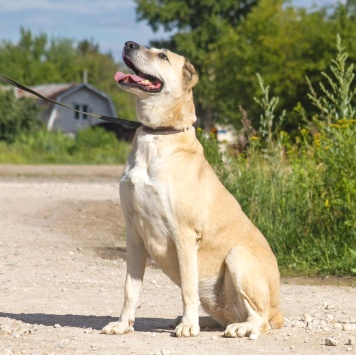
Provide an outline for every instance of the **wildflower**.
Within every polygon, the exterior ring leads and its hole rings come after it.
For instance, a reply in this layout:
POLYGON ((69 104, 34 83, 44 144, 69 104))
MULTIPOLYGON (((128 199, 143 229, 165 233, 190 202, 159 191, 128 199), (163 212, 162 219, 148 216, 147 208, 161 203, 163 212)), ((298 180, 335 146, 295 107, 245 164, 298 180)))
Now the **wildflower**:
POLYGON ((308 132, 308 130, 304 128, 300 130, 300 132, 302 135, 306 135, 308 132))
POLYGON ((329 201, 330 200, 326 199, 324 205, 325 203, 325 207, 328 208, 330 205, 329 201))
POLYGON ((316 146, 320 146, 321 144, 321 143, 319 139, 316 139, 315 138, 314 143, 316 146))
POLYGON ((253 137, 252 135, 250 139, 254 141, 258 141, 259 139, 259 137, 253 135, 253 137))

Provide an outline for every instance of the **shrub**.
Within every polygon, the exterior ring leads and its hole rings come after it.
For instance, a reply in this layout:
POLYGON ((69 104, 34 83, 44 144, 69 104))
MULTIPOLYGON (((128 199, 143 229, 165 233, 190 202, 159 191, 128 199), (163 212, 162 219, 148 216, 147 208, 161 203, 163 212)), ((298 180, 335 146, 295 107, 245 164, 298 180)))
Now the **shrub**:
POLYGON ((107 132, 102 128, 97 128, 87 128, 80 131, 75 139, 68 136, 59 131, 53 132, 48 132, 43 129, 29 134, 21 133, 13 143, 4 143, 0 144, 0 163, 15 163, 38 164, 44 163, 59 164, 124 164, 131 145, 125 142, 118 141, 116 137, 112 132, 107 132))
MULTIPOLYGON (((263 80, 259 78, 263 98, 255 100, 264 108, 261 117, 261 130, 255 135, 249 137, 249 149, 242 154, 223 158, 229 163, 221 170, 221 156, 218 171, 224 184, 237 199, 245 212, 265 235, 277 257, 282 274, 301 274, 308 275, 323 274, 344 275, 351 274, 354 267, 351 250, 356 250, 356 157, 354 150, 356 132, 355 107, 351 105, 353 96, 352 85, 353 75, 352 66, 347 68, 346 62, 347 57, 338 38, 338 54, 331 67, 332 76, 324 74, 330 88, 321 82, 322 96, 318 98, 311 87, 310 99, 320 109, 320 115, 309 122, 310 130, 303 128, 293 144, 287 134, 279 130, 279 123, 283 117, 276 117, 274 111, 279 99, 268 97, 268 87, 264 87, 263 80)), ((211 144, 214 149, 206 149, 207 159, 214 163, 217 159, 213 142, 206 140, 205 144, 211 144), (213 159, 208 155, 213 153, 213 159)))

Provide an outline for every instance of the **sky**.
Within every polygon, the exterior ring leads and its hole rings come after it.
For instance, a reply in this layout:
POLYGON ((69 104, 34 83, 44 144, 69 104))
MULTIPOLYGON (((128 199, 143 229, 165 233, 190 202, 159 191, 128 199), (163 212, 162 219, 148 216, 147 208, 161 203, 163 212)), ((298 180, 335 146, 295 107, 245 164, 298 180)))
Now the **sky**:
MULTIPOLYGON (((6 40, 16 44, 19 39, 21 26, 35 34, 45 33, 51 38, 68 38, 78 41, 85 39, 98 43, 102 52, 111 52, 118 61, 125 41, 131 40, 147 46, 150 40, 168 38, 167 34, 162 31, 154 33, 145 21, 137 22, 136 17, 134 0, 10 0, 0 0, 0 42, 6 40)), ((292 0, 295 6, 311 7, 313 3, 319 6, 336 4, 339 0, 292 0)), ((343 3, 347 0, 341 0, 343 3)))

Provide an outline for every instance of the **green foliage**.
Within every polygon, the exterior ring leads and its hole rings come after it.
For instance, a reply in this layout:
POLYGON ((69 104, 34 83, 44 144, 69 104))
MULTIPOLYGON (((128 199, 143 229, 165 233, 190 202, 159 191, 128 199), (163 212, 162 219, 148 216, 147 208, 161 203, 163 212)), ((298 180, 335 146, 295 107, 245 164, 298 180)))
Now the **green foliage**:
MULTIPOLYGON (((352 249, 350 249, 350 252, 353 259, 356 259, 356 251, 352 249)), ((356 268, 353 268, 351 271, 356 274, 356 268)))
POLYGON ((279 147, 275 144, 278 133, 283 122, 285 116, 285 112, 284 110, 278 119, 278 122, 276 122, 275 111, 279 101, 278 97, 269 98, 269 86, 265 87, 263 80, 259 74, 257 76, 262 95, 261 99, 255 98, 254 99, 261 108, 263 113, 260 116, 260 120, 259 131, 261 140, 259 148, 269 156, 274 155, 279 147))
MULTIPOLYGON (((338 51, 336 59, 332 61, 331 70, 334 76, 324 76, 329 86, 318 98, 320 117, 315 120, 310 130, 302 129, 294 144, 278 126, 276 110, 277 99, 268 95, 268 90, 259 77, 259 83, 262 90, 262 97, 258 100, 263 110, 260 127, 266 127, 257 131, 257 136, 249 136, 249 148, 242 154, 228 157, 229 164, 220 175, 224 184, 237 199, 246 213, 265 235, 277 257, 282 274, 325 275, 350 275, 354 269, 354 255, 352 251, 356 249, 356 157, 354 150, 356 131, 356 119, 350 116, 342 118, 324 115, 327 111, 333 115, 339 112, 354 112, 355 106, 348 100, 348 110, 340 111, 346 98, 350 98, 354 91, 353 72, 344 64, 347 57, 338 39, 338 51), (340 83, 344 81, 342 85, 331 85, 330 82, 340 83)), ((206 153, 213 152, 212 162, 217 160, 213 148, 206 153)), ((313 92, 310 97, 314 101, 313 92)), ((320 83, 325 89, 326 84, 320 83)))
POLYGON ((0 88, 0 140, 4 140, 11 143, 21 132, 29 134, 42 126, 41 122, 37 117, 39 109, 35 102, 32 100, 24 98, 19 100, 15 98, 13 91, 2 91, 0 88))
MULTIPOLYGON (((356 48, 353 40, 356 29, 356 24, 344 10, 343 6, 339 5, 331 15, 327 10, 309 11, 285 6, 283 1, 261 0, 246 19, 236 28, 231 28, 217 45, 213 47, 207 60, 211 71, 215 73, 216 78, 213 95, 219 115, 238 125, 238 118, 236 114, 240 105, 247 109, 250 118, 257 126, 258 120, 259 108, 252 98, 257 96, 258 86, 254 79, 255 73, 259 72, 271 86, 271 94, 280 98, 279 110, 287 109, 291 113, 293 108, 299 101, 308 112, 313 113, 314 107, 308 99, 307 95, 309 88, 304 78, 306 74, 314 86, 321 78, 320 72, 327 69, 329 61, 335 52, 334 44, 335 33, 339 33, 342 37, 352 60, 356 60, 356 48)), ((297 129, 300 123, 297 116, 288 113, 283 127, 289 131, 297 129)))
POLYGON ((60 132, 48 132, 43 129, 27 134, 23 133, 18 136, 14 142, 10 143, 0 142, 0 163, 37 164, 123 164, 125 161, 130 149, 129 143, 117 141, 115 134, 106 131, 102 128, 98 127, 96 128, 88 128, 81 130, 75 139, 74 139, 60 132))
POLYGON ((308 78, 307 79, 310 90, 308 97, 317 108, 319 112, 321 119, 329 123, 345 118, 348 119, 352 119, 356 117, 356 107, 353 107, 352 103, 356 93, 356 88, 352 91, 351 86, 355 76, 353 63, 347 69, 346 64, 348 56, 341 44, 341 39, 339 35, 337 37, 337 58, 332 60, 333 65, 329 66, 334 77, 334 78, 322 71, 322 75, 326 78, 330 88, 329 90, 321 81, 319 85, 323 96, 319 98, 308 78))

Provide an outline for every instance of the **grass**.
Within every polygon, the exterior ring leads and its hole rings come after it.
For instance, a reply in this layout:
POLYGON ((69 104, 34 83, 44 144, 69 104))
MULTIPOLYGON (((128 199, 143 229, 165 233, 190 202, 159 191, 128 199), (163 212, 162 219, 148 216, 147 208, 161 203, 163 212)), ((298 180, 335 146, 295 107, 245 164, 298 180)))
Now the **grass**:
POLYGON ((293 275, 355 275, 356 225, 356 160, 355 147, 356 129, 355 108, 352 104, 355 93, 352 89, 353 72, 352 67, 345 66, 347 57, 338 39, 338 56, 331 66, 332 76, 324 75, 328 84, 320 83, 322 96, 318 98, 315 90, 311 87, 310 98, 319 110, 319 114, 308 121, 306 125, 293 140, 288 134, 280 130, 280 123, 284 116, 276 117, 274 111, 278 102, 277 98, 269 98, 268 89, 259 77, 262 98, 256 100, 262 107, 260 130, 248 136, 248 148, 238 154, 217 158, 218 150, 213 138, 201 137, 207 158, 216 169, 223 183, 239 202, 245 212, 264 234, 277 257, 282 275, 288 276, 293 275))
POLYGON ((48 132, 44 129, 28 134, 20 134, 13 143, 0 142, 0 163, 25 164, 123 164, 125 161, 131 146, 127 142, 118 141, 114 134, 106 131, 101 128, 88 128, 79 132, 75 139, 64 134, 59 131, 55 132, 48 132))

